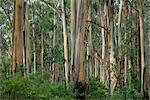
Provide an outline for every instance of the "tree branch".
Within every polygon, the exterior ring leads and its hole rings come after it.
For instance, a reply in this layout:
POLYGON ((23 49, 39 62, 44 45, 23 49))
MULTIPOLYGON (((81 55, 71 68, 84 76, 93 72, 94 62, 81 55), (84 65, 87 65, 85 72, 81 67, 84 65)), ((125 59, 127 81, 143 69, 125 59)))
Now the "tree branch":
POLYGON ((3 10, 5 14, 8 18, 11 23, 11 19, 8 13, 7 13, 5 8, 1 5, 1 7, 3 10))
POLYGON ((108 31, 108 29, 103 26, 100 25, 95 22, 88 20, 85 22, 89 22, 94 24, 98 26, 99 27, 104 28, 104 30, 108 31))
POLYGON ((39 0, 45 3, 46 4, 48 4, 51 9, 58 14, 60 14, 62 12, 60 11, 56 8, 55 8, 48 2, 44 0, 39 0))
POLYGON ((131 3, 129 0, 127 0, 129 4, 131 7, 132 8, 136 11, 139 12, 131 3))

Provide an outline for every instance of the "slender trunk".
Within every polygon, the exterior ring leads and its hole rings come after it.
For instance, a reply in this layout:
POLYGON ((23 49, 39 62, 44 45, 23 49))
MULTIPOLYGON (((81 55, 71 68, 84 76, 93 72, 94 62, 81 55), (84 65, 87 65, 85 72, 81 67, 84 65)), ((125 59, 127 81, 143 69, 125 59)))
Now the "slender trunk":
POLYGON ((73 70, 75 66, 74 65, 75 49, 75 36, 76 36, 75 32, 76 34, 75 29, 76 24, 75 23, 76 19, 75 21, 76 16, 76 12, 75 14, 76 10, 75 12, 76 6, 75 0, 71 0, 71 59, 70 72, 70 80, 73 80, 73 70))
POLYGON ((65 75, 67 88, 69 86, 68 82, 69 80, 68 75, 69 77, 69 71, 68 58, 68 45, 67 41, 68 39, 67 35, 66 24, 65 11, 64 0, 62 0, 62 15, 63 29, 64 43, 64 52, 65 66, 65 75))
MULTIPOLYGON (((33 22, 32 27, 32 33, 33 41, 32 39, 33 47, 33 73, 36 73, 36 69, 37 71, 36 66, 36 51, 35 47, 36 49, 35 44, 35 40, 36 42, 35 35, 35 26, 33 22)), ((32 22, 34 19, 34 7, 31 1, 30 1, 32 12, 32 22)))
MULTIPOLYGON (((93 59, 92 54, 93 50, 92 39, 92 23, 89 22, 88 25, 88 32, 89 30, 88 35, 88 42, 87 49, 88 47, 87 51, 88 55, 87 53, 89 65, 88 67, 90 68, 90 77, 92 77, 92 72, 93 74, 92 67, 93 69, 92 64, 92 59, 93 61, 92 57, 93 59)), ((92 10, 91 6, 91 2, 93 1, 89 0, 89 5, 88 18, 89 21, 92 21, 92 15, 91 10, 92 10)))
POLYGON ((24 65, 26 65, 27 72, 26 70, 27 75, 30 73, 31 69, 29 65, 30 65, 30 49, 29 34, 29 29, 28 14, 28 5, 26 0, 24 0, 24 20, 23 18, 24 22, 23 36, 24 42, 24 65))
POLYGON ((109 59, 110 63, 109 61, 110 66, 109 64, 110 76, 110 94, 113 95, 113 92, 116 85, 117 79, 115 76, 115 72, 113 70, 113 66, 115 63, 114 52, 113 48, 114 50, 113 36, 113 18, 112 20, 113 16, 113 0, 111 0, 111 5, 107 5, 109 4, 108 0, 106 2, 106 9, 107 23, 107 28, 109 29, 108 33, 109 31, 108 36, 109 50, 110 55, 109 56, 110 61, 109 59), (110 13, 109 15, 109 11, 110 9, 110 13))
POLYGON ((74 76, 74 81, 77 81, 79 76, 80 62, 80 44, 79 46, 80 42, 79 43, 80 39, 80 20, 82 19, 78 19, 81 17, 81 5, 82 7, 81 3, 82 5, 82 0, 78 1, 80 2, 76 1, 77 2, 76 5, 76 18, 75 16, 76 20, 75 19, 76 23, 75 26, 76 24, 76 29, 75 30, 76 34, 75 49, 75 56, 74 60, 75 64, 75 68, 73 78, 74 76))
POLYGON ((139 22, 139 18, 137 18, 136 27, 136 40, 137 54, 137 65, 136 63, 137 67, 135 68, 137 68, 136 72, 138 73, 137 76, 137 77, 140 81, 140 71, 141 61, 140 56, 141 54, 140 51, 141 53, 140 48, 140 35, 139 22))
POLYGON ((144 58, 144 37, 143 24, 143 20, 142 7, 142 1, 140 0, 138 0, 138 8, 139 14, 140 28, 140 44, 141 58, 141 92, 143 92, 143 74, 145 65, 144 58))
MULTIPOLYGON (((101 33, 102 37, 101 35, 102 41, 102 63, 100 69, 100 78, 103 83, 105 81, 104 76, 105 70, 104 72, 105 62, 104 62, 106 51, 105 52, 106 47, 106 43, 105 40, 106 42, 105 36, 105 32, 104 28, 101 28, 101 33)), ((101 2, 100 8, 101 6, 100 11, 101 9, 100 13, 101 11, 100 15, 102 16, 100 16, 101 20, 101 26, 104 26, 105 20, 104 16, 105 18, 104 11, 105 13, 104 8, 106 2, 107 1, 103 0, 101 2)))
MULTIPOLYGON (((56 81, 55 80, 55 58, 53 58, 52 69, 52 82, 56 81)), ((53 32, 53 43, 52 41, 53 45, 53 48, 55 48, 56 43, 55 45, 56 41, 56 27, 54 27, 53 32)), ((54 15, 53 22, 54 26, 56 26, 56 13, 54 11, 54 15)))
MULTIPOLYGON (((118 43, 119 49, 121 49, 121 22, 122 12, 123 4, 123 0, 120 0, 120 4, 118 16, 118 43)), ((118 51, 120 52, 120 50, 118 51)))
POLYGON ((125 58, 124 63, 124 82, 126 87, 127 83, 127 55, 125 55, 125 56, 124 60, 125 58))
POLYGON ((80 46, 80 50, 79 48, 80 52, 80 64, 79 79, 80 81, 84 81, 85 79, 85 70, 84 66, 85 56, 84 57, 85 53, 84 39, 85 37, 85 21, 88 15, 87 12, 88 14, 88 9, 87 11, 88 7, 88 2, 85 0, 83 0, 81 10, 82 8, 81 15, 81 27, 80 25, 81 28, 79 41, 81 42, 79 42, 80 46))
POLYGON ((32 29, 33 41, 33 49, 34 61, 34 72, 35 74, 37 69, 36 68, 36 55, 35 42, 35 32, 34 27, 35 27, 33 23, 32 29))
POLYGON ((124 70, 123 72, 124 68, 124 66, 123 62, 124 64, 123 58, 124 54, 123 56, 123 51, 121 47, 122 43, 121 38, 122 40, 121 27, 121 20, 122 22, 121 18, 122 20, 123 5, 123 0, 120 0, 120 4, 118 16, 118 50, 119 48, 118 52, 118 56, 119 62, 118 60, 119 74, 119 79, 120 77, 119 83, 122 88, 123 86, 123 76, 124 70))

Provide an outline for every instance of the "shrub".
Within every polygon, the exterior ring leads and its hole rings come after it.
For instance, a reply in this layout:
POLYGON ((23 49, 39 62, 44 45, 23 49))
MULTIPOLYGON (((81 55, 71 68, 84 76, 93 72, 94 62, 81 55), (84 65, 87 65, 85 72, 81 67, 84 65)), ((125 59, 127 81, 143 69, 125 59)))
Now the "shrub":
POLYGON ((101 82, 99 78, 91 78, 89 81, 89 91, 88 98, 91 99, 97 99, 101 98, 101 100, 103 100, 104 98, 104 100, 108 97, 109 93, 109 89, 101 82))
POLYGON ((137 90, 133 88, 134 89, 132 89, 128 87, 121 87, 123 88, 119 88, 115 89, 113 96, 111 99, 115 99, 113 100, 118 99, 130 99, 128 100, 132 99, 131 100, 135 99, 139 99, 137 100, 142 99, 143 95, 142 93, 141 93, 137 90))
POLYGON ((67 90, 64 83, 60 83, 62 82, 55 84, 50 83, 50 81, 45 76, 48 74, 44 74, 38 73, 39 74, 32 75, 28 77, 24 77, 19 74, 14 75, 14 76, 2 81, 1 84, 0 90, 1 98, 4 99, 11 99, 15 98, 20 99, 60 99, 58 100, 67 98, 69 99, 73 98, 73 94, 71 89, 70 88, 67 90))

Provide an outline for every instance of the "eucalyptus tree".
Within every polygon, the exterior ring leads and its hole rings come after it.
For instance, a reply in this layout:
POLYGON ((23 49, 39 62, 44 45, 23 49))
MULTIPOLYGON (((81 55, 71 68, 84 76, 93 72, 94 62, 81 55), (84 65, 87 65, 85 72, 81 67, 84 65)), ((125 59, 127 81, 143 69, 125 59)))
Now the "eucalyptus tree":
POLYGON ((145 64, 144 55, 144 36, 143 23, 143 17, 142 4, 143 4, 142 0, 138 0, 137 2, 138 8, 137 6, 139 13, 138 11, 139 17, 140 31, 140 44, 141 58, 141 92, 143 92, 143 77, 145 64))
POLYGON ((75 38, 76 34, 75 30, 76 26, 75 28, 76 24, 75 25, 76 21, 76 5, 75 0, 71 0, 70 2, 71 16, 71 23, 70 28, 71 26, 70 30, 71 28, 71 58, 70 71, 70 79, 73 80, 73 70, 75 66, 74 57, 75 59, 75 40, 76 36, 75 38))
POLYGON ((68 79, 69 75, 69 71, 68 58, 68 41, 67 43, 68 38, 66 26, 65 10, 64 1, 64 0, 62 0, 62 5, 61 3, 62 7, 62 17, 63 29, 64 43, 64 52, 65 66, 65 75, 67 88, 69 84, 68 85, 69 77, 68 79))
MULTIPOLYGON (((14 0, 14 18, 12 38, 13 43, 12 50, 12 65, 11 72, 12 70, 12 75, 16 74, 14 73, 20 70, 21 66, 23 67, 26 63, 27 67, 28 65, 27 70, 29 67, 29 62, 28 64, 29 58, 28 60, 29 56, 29 50, 28 52, 29 47, 28 44, 29 39, 28 36, 30 35, 27 35, 29 30, 28 28, 28 24, 27 9, 27 2, 26 0, 22 1, 18 0, 14 0)), ((23 72, 22 74, 24 74, 23 72)))

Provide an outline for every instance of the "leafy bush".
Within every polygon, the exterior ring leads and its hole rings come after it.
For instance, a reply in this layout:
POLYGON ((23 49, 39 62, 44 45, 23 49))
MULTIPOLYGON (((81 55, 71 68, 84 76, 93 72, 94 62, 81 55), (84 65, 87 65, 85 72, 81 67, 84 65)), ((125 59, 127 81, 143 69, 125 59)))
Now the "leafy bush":
POLYGON ((89 81, 89 91, 88 98, 91 99, 97 99, 101 98, 101 100, 103 100, 104 98, 104 100, 108 97, 109 93, 109 89, 101 82, 99 78, 91 78, 89 81))
POLYGON ((67 90, 64 83, 52 84, 47 78, 49 77, 44 77, 48 75, 47 74, 43 74, 39 73, 38 74, 32 75, 28 77, 24 77, 19 74, 14 75, 14 76, 2 81, 1 83, 0 90, 1 91, 0 94, 2 99, 10 99, 14 98, 21 99, 60 99, 65 99, 65 98, 69 99, 73 98, 73 94, 71 89, 69 89, 67 90))
POLYGON ((133 88, 133 89, 128 88, 130 87, 123 87, 121 88, 117 88, 114 92, 113 97, 110 99, 115 99, 113 100, 118 99, 130 99, 128 100, 132 99, 130 100, 135 99, 139 99, 137 100, 142 99, 143 95, 142 93, 137 90, 133 88))

